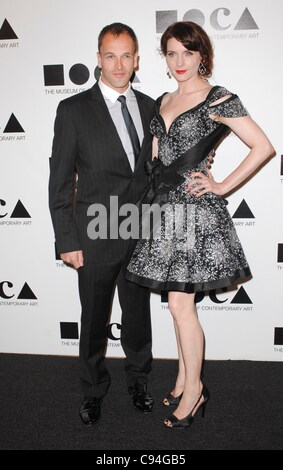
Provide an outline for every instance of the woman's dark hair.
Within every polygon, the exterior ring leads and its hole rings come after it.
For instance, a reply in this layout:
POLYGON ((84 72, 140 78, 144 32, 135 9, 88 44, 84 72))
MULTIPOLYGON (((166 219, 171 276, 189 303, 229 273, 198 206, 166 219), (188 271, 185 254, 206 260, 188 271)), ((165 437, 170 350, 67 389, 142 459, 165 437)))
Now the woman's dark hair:
POLYGON ((121 34, 128 34, 132 39, 135 45, 135 52, 137 52, 139 47, 137 38, 135 33, 132 28, 122 23, 114 23, 104 27, 100 33, 98 39, 98 51, 100 51, 101 46, 104 36, 108 33, 110 33, 116 37, 117 37, 121 34))
POLYGON ((198 51, 202 58, 202 63, 205 67, 206 71, 202 76, 205 78, 211 78, 213 66, 213 58, 214 54, 212 44, 208 35, 199 25, 193 22, 176 22, 167 28, 167 29, 163 34, 161 38, 161 51, 165 57, 167 53, 167 44, 169 39, 174 38, 182 44, 187 49, 191 51, 198 51))

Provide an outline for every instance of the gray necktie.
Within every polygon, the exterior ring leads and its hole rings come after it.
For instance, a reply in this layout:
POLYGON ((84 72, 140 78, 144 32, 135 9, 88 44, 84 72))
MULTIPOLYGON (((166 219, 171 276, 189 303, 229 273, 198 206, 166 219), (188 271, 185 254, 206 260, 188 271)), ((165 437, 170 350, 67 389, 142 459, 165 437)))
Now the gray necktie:
POLYGON ((128 108, 126 104, 126 97, 122 95, 118 98, 118 100, 121 104, 121 109, 122 113, 132 145, 135 158, 135 164, 136 164, 139 156, 140 150, 140 144, 138 135, 134 124, 131 116, 129 112, 128 108))

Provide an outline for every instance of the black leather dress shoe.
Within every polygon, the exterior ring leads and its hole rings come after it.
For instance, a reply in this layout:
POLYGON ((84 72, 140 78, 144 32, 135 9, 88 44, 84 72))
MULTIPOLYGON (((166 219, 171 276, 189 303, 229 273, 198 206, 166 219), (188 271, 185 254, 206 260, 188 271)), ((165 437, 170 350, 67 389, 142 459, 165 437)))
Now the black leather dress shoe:
POLYGON ((143 413, 151 413, 153 408, 154 401, 151 395, 147 391, 147 387, 145 384, 141 383, 136 383, 135 385, 128 388, 129 393, 132 394, 134 407, 139 411, 143 413))
POLYGON ((103 399, 104 398, 89 397, 85 397, 85 400, 80 410, 80 415, 82 420, 85 425, 90 426, 96 424, 100 417, 101 410, 101 406, 103 399))

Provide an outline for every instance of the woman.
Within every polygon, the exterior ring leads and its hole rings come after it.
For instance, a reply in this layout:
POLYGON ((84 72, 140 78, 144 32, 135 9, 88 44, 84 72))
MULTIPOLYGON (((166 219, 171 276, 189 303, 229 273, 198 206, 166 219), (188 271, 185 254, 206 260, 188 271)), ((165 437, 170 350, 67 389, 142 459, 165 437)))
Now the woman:
POLYGON ((238 97, 221 86, 211 86, 207 79, 211 76, 213 64, 213 49, 209 38, 201 27, 191 22, 179 22, 170 26, 162 36, 161 46, 170 74, 177 80, 178 88, 174 93, 166 93, 156 102, 156 115, 151 123, 151 130, 154 136, 153 149, 153 162, 147 166, 152 178, 152 184, 141 202, 167 204, 167 220, 174 212, 180 214, 180 207, 191 208, 182 219, 184 231, 180 231, 180 218, 174 220, 175 232, 166 238, 165 218, 153 237, 138 242, 127 271, 127 279, 155 289, 168 290, 168 305, 174 320, 179 356, 179 371, 174 390, 164 399, 164 406, 178 406, 164 423, 169 428, 190 427, 195 415, 200 408, 204 412, 210 394, 200 379, 204 352, 204 335, 198 318, 194 300, 196 292, 230 286, 250 275, 250 270, 223 197, 248 179, 275 150, 263 132, 247 113, 238 97), (219 184, 209 177, 206 171, 209 153, 214 150, 232 130, 251 150, 239 166, 219 184), (179 224, 179 234, 175 230, 179 224))

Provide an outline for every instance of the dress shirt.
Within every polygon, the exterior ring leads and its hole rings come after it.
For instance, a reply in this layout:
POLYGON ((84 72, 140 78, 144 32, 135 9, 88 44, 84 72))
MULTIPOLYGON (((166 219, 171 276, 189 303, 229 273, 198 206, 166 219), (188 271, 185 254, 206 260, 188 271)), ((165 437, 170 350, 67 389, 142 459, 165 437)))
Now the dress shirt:
POLYGON ((129 161, 132 171, 134 171, 135 163, 135 158, 131 142, 121 111, 121 103, 117 100, 119 96, 124 95, 126 98, 127 107, 135 125, 141 146, 144 136, 142 122, 136 97, 130 85, 124 93, 120 94, 113 89, 109 87, 100 80, 99 85, 109 111, 116 128, 129 161))

